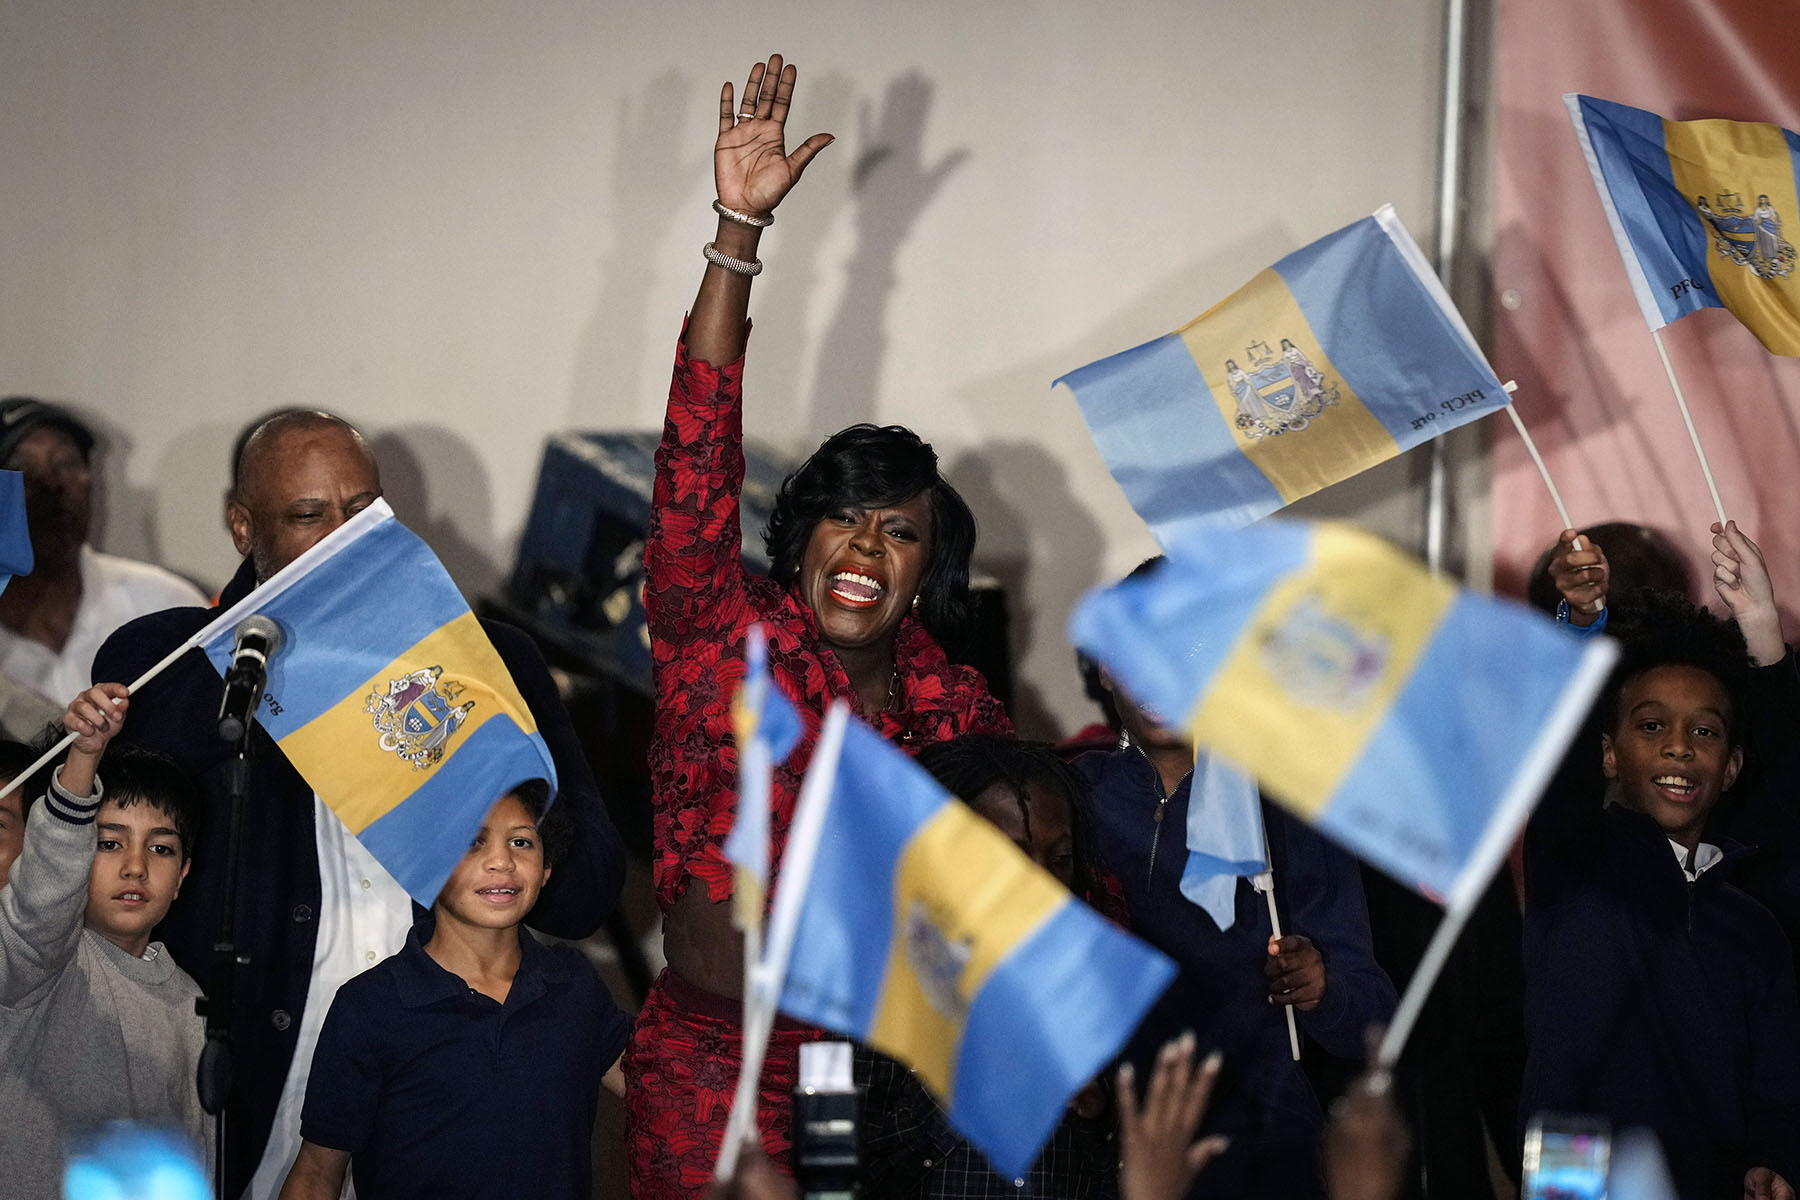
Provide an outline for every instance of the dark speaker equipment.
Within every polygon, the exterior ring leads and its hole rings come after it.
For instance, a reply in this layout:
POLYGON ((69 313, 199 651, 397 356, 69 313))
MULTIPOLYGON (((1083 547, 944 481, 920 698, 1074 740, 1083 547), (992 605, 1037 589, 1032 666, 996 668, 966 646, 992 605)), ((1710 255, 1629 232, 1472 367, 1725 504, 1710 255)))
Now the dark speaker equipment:
MULTIPOLYGON (((553 436, 546 445, 533 504, 507 588, 508 605, 515 613, 528 614, 531 632, 646 697, 651 694, 651 662, 642 602, 644 541, 650 523, 654 454, 661 435, 654 433, 565 432, 553 436)), ((756 574, 766 574, 769 565, 760 537, 787 469, 765 451, 747 445, 745 481, 741 501, 744 565, 756 574)))

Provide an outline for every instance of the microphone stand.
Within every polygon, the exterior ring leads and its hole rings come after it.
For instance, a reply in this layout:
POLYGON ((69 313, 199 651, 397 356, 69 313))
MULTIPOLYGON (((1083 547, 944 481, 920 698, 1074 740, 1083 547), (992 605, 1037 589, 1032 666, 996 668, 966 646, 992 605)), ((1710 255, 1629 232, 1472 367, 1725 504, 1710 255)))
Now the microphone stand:
POLYGON ((236 969, 249 961, 239 956, 235 944, 235 921, 238 905, 243 816, 248 792, 251 720, 246 719, 234 744, 235 753, 228 765, 228 836, 224 898, 219 910, 207 994, 195 1003, 197 1011, 205 1018, 205 1042, 197 1071, 198 1096, 203 1110, 215 1117, 214 1194, 221 1200, 226 1200, 226 1103, 234 1084, 231 1027, 234 1012, 236 969))

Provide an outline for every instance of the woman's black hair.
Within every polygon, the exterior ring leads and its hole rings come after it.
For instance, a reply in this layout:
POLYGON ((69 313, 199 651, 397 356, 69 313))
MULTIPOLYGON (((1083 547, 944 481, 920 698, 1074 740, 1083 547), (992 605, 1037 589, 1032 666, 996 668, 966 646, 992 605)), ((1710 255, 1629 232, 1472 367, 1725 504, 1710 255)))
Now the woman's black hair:
POLYGON ((1651 588, 1636 588, 1612 598, 1606 633, 1621 642, 1619 658, 1600 701, 1601 730, 1616 734, 1622 714, 1619 705, 1625 686, 1650 671, 1663 666, 1692 666, 1714 677, 1726 692, 1731 706, 1728 729, 1729 745, 1741 745, 1744 733, 1745 694, 1749 673, 1748 655, 1742 634, 1734 621, 1724 619, 1675 592, 1651 588))
POLYGON ((792 585, 815 524, 845 507, 868 509, 891 507, 922 493, 928 496, 932 518, 930 553, 920 587, 918 615, 927 630, 943 645, 959 642, 974 610, 969 590, 970 565, 975 537, 975 520, 967 504, 939 472, 937 457, 929 444, 905 427, 864 424, 853 425, 828 438, 781 486, 764 538, 772 562, 770 576, 784 586, 792 585))
POLYGON ((947 790, 967 802, 994 785, 1004 785, 1015 796, 1029 837, 1030 821, 1026 790, 1031 783, 1044 784, 1064 795, 1069 808, 1074 859, 1070 891, 1086 900, 1091 896, 1095 858, 1084 781, 1044 743, 1024 741, 998 734, 972 733, 924 747, 917 760, 947 790))

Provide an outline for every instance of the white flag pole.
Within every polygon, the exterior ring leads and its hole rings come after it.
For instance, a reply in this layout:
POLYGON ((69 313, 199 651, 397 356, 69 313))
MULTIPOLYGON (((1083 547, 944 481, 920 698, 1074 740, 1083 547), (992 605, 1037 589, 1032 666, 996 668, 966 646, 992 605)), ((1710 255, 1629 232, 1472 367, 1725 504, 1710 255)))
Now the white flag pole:
MULTIPOLYGON (((1274 891, 1272 869, 1251 876, 1252 887, 1265 896, 1273 937, 1279 939, 1283 936, 1274 891)), ((1283 1003, 1292 1060, 1296 1062, 1300 1061, 1301 1053, 1294 1007, 1283 1003)))
MULTIPOLYGON (((67 734, 33 763, 15 776, 11 781, 0 788, 0 798, 8 795, 18 789, 28 778, 60 756, 75 741, 76 735, 72 732, 67 734)), ((134 698, 137 690, 161 673, 198 644, 201 635, 197 634, 173 650, 161 660, 149 668, 127 687, 134 698)))
POLYGON ((1727 523, 1726 513, 1705 453, 1699 438, 1682 390, 1661 336, 1660 329, 1652 329, 1652 336, 1674 393, 1676 401, 1689 436, 1695 451, 1721 526, 1727 523))
MULTIPOLYGON (((1564 529, 1575 528, 1562 498, 1532 437, 1510 401, 1504 408, 1523 442, 1549 493, 1564 529)), ((1516 393, 1517 384, 1509 380, 1503 385, 1509 394, 1516 393)))
MULTIPOLYGON (((1275 894, 1273 878, 1273 864, 1265 823, 1262 833, 1265 869, 1251 877, 1250 881, 1254 890, 1263 894, 1265 898, 1273 937, 1278 940, 1283 936, 1275 894)), ((1301 1054, 1295 1013, 1292 1005, 1282 1005, 1285 1014, 1292 1061, 1300 1062, 1301 1054)), ((1261 802, 1259 797, 1257 801, 1259 807, 1261 802)))
POLYGON ((828 709, 812 759, 800 791, 783 858, 781 885, 770 916, 768 941, 760 961, 751 967, 745 981, 745 1026, 742 1044, 742 1066, 715 1174, 720 1181, 732 1178, 744 1141, 754 1133, 761 1071, 773 1022, 830 803, 848 715, 848 707, 839 699, 828 709))

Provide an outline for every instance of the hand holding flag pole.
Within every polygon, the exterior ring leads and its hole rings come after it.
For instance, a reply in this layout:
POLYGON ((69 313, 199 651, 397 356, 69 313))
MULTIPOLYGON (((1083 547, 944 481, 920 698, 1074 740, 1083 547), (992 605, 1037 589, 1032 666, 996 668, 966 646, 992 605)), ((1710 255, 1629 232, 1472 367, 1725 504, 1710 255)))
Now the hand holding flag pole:
MULTIPOLYGON (((1253 889, 1263 894, 1266 900, 1273 938, 1278 942, 1283 936, 1274 890, 1273 872, 1270 868, 1250 878, 1253 889)), ((1298 1062, 1301 1058, 1301 1053, 1294 1007, 1290 1004, 1283 1004, 1292 1060, 1298 1062)))

